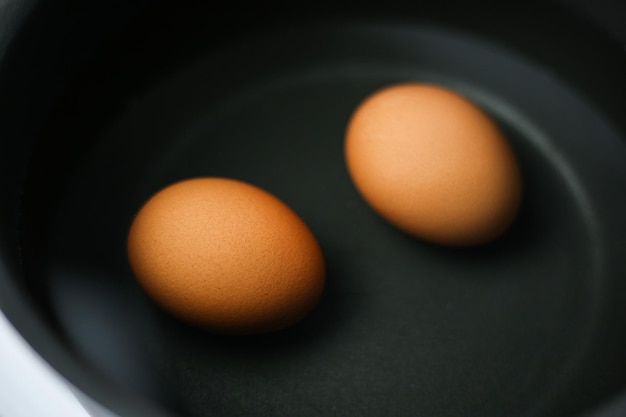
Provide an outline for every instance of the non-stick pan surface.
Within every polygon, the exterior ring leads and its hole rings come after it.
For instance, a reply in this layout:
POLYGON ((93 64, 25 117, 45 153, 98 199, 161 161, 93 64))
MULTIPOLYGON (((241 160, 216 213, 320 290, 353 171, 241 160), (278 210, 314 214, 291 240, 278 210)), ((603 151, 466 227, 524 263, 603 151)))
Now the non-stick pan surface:
MULTIPOLYGON (((591 412, 626 386, 626 261, 626 135, 616 115, 620 98, 606 86, 625 93, 625 79, 616 75, 623 60, 610 61, 605 72, 610 80, 594 78, 599 68, 566 70, 567 53, 550 62, 548 25, 537 24, 530 43, 521 42, 504 15, 475 11, 474 19, 512 36, 497 38, 484 26, 410 15, 324 16, 313 13, 305 21, 292 20, 230 38, 198 25, 198 10, 178 12, 169 24, 149 24, 153 32, 132 31, 103 49, 78 76, 34 147, 24 201, 27 288, 58 338, 86 370, 78 379, 102 380, 103 391, 130 394, 134 400, 179 416, 424 416, 453 417, 573 416, 591 412), (151 194, 174 181, 197 176, 223 176, 244 180, 269 190, 299 213, 320 241, 328 266, 327 287, 319 307, 300 324, 279 333, 249 337, 219 337, 185 325, 163 313, 138 289, 127 264, 124 241, 134 214, 151 194), (472 249, 446 249, 410 238, 385 223, 366 206, 349 180, 342 156, 343 135, 349 116, 359 101, 377 88, 401 81, 434 82, 462 93, 486 110, 501 126, 519 158, 524 180, 524 198, 520 216, 510 231, 495 243, 472 249), (152 43, 167 40, 162 49, 152 43)), ((594 65, 584 61, 594 50, 591 43, 580 51, 580 66, 594 65)), ((110 405, 116 412, 133 408, 110 405)))

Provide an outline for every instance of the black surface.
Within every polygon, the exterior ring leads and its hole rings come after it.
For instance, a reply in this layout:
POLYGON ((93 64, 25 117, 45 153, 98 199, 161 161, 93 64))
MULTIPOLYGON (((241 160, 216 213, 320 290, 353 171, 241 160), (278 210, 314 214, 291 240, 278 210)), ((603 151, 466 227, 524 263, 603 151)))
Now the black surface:
POLYGON ((216 20, 207 8, 156 11, 99 52, 78 76, 40 135, 30 162, 22 223, 27 290, 68 356, 56 356, 58 368, 74 360, 70 376, 89 393, 121 413, 138 414, 120 394, 123 390, 183 416, 251 415, 542 416, 568 416, 590 411, 626 386, 625 334, 626 158, 623 112, 626 89, 624 56, 598 33, 551 6, 514 6, 514 10, 448 8, 430 4, 378 12, 337 5, 329 21, 315 19, 323 8, 277 12, 265 10, 225 10, 228 20, 216 20), (232 176, 260 185, 284 200, 302 216, 319 239, 329 265, 328 287, 319 307, 301 325, 277 334, 250 338, 223 338, 189 328, 161 313, 137 288, 127 266, 123 243, 133 214, 151 193, 175 180, 200 175, 232 176), (436 82, 466 94, 498 120, 516 150, 524 174, 525 196, 521 215, 511 231, 495 244, 471 250, 451 250, 427 245, 397 232, 372 213, 353 190, 343 164, 342 137, 347 119, 359 100, 381 85, 408 80, 436 82), (538 11, 543 12, 531 31, 520 31, 538 11))

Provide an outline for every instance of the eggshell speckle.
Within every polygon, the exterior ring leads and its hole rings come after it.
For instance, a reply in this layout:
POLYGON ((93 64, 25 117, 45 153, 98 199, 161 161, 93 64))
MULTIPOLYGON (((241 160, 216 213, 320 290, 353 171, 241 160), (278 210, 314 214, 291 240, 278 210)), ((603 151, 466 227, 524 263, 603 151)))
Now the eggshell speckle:
POLYGON ((437 244, 456 246, 465 246, 481 244, 495 239, 507 230, 517 215, 521 197, 521 177, 514 153, 496 124, 479 108, 467 99, 449 90, 433 85, 406 83, 391 86, 378 91, 364 100, 353 114, 347 129, 345 141, 345 157, 349 173, 357 189, 373 209, 395 226, 412 235, 437 244))
POLYGON ((173 184, 154 195, 141 209, 133 221, 128 237, 127 247, 130 266, 139 283, 153 300, 175 316, 190 323, 216 332, 240 334, 257 333, 278 330, 296 323, 311 311, 319 300, 324 286, 325 268, 322 252, 313 234, 296 213, 274 196, 255 186, 235 180, 220 178, 196 178, 173 184))

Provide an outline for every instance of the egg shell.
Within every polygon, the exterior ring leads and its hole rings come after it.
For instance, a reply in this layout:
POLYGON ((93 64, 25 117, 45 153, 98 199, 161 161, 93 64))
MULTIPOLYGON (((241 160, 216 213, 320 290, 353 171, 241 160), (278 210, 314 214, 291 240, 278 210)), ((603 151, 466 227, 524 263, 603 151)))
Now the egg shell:
POLYGON ((324 258, 319 244, 310 230, 295 212, 277 198, 260 188, 240 181, 223 178, 195 178, 170 185, 153 196, 141 209, 134 219, 128 237, 127 247, 130 266, 140 285, 155 302, 175 316, 189 323, 220 333, 247 334, 279 330, 297 322, 309 313, 317 303, 323 291, 325 276, 324 258))
POLYGON ((434 243, 453 246, 468 246, 482 244, 497 238, 508 229, 517 215, 522 195, 522 181, 517 161, 512 149, 498 127, 485 112, 463 96, 439 86, 413 83, 404 83, 383 88, 365 99, 354 112, 347 127, 345 142, 345 155, 348 171, 357 189, 372 208, 393 225, 412 235, 434 243))

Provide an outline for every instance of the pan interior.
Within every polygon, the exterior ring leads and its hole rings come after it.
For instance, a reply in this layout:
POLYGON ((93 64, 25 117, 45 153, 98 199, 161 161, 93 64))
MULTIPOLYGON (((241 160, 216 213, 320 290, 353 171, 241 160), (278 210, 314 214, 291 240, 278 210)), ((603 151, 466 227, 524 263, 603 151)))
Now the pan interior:
MULTIPOLYGON (((184 68, 165 72, 142 88, 129 91, 96 126, 84 122, 103 109, 103 91, 116 91, 118 79, 83 75, 82 82, 95 86, 70 99, 47 135, 85 143, 63 170, 66 175, 42 206, 50 213, 40 260, 31 272, 31 283, 50 312, 58 332, 88 366, 125 389, 141 394, 178 416, 298 416, 568 416, 591 407, 626 384, 623 353, 626 342, 621 322, 609 318, 626 314, 623 286, 626 219, 626 140, 576 89, 545 67, 486 40, 441 27, 385 23, 335 23, 307 25, 246 40, 187 62, 184 68), (152 193, 176 180, 198 176, 233 177, 261 186, 286 202, 306 221, 320 242, 328 265, 327 287, 321 303, 309 317, 291 329, 263 336, 234 338, 211 335, 178 322, 159 310, 138 288, 128 268, 124 242, 133 215, 152 193), (388 226, 363 203, 349 180, 343 160, 343 135, 349 115, 363 98, 379 87, 400 81, 434 82, 462 93, 484 108, 500 125, 515 150, 523 172, 525 194, 520 216, 510 231, 495 243, 475 249, 453 250, 422 243, 388 226)), ((35 189, 50 181, 42 168, 30 181, 35 189)))

